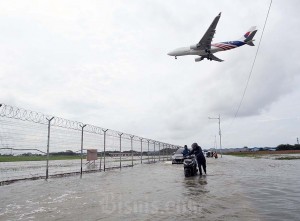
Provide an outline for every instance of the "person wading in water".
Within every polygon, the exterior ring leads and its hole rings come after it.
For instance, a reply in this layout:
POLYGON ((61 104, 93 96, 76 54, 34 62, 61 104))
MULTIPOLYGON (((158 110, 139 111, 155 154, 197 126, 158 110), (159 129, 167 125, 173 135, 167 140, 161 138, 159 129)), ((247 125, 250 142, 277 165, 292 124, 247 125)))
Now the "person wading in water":
POLYGON ((203 169, 205 174, 206 174, 206 160, 204 155, 202 151, 202 148, 196 143, 194 143, 191 145, 192 149, 189 154, 190 155, 194 154, 196 158, 199 169, 200 176, 202 176, 202 172, 201 165, 203 169))

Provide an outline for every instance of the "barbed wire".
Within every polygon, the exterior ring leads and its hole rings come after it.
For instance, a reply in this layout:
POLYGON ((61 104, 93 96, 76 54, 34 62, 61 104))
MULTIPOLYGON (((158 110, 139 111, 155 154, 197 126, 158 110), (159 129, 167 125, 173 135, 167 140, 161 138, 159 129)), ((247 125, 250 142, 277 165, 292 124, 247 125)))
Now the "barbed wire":
POLYGON ((50 120, 50 125, 56 127, 81 131, 83 126, 86 125, 84 128, 84 132, 102 135, 106 132, 106 136, 116 137, 120 137, 121 133, 122 139, 126 139, 140 142, 145 143, 160 144, 167 146, 171 148, 178 148, 182 146, 178 145, 175 145, 146 138, 135 135, 125 133, 97 126, 81 123, 83 122, 74 121, 54 116, 48 115, 38 112, 8 105, 2 103, 0 106, 0 117, 4 117, 9 118, 41 124, 47 125, 50 120))

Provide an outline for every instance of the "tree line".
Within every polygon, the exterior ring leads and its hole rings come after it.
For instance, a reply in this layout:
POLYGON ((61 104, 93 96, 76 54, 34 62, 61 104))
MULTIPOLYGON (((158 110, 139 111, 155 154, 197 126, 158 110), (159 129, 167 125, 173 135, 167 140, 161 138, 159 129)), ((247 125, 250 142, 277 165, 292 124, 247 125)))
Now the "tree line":
POLYGON ((276 150, 300 150, 300 144, 291 145, 289 144, 281 144, 277 146, 276 150))

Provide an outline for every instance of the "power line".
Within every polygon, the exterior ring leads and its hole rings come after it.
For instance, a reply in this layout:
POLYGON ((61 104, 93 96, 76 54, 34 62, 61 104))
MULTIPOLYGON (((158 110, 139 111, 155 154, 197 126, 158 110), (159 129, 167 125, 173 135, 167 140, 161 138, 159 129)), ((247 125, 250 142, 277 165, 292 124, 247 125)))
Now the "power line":
POLYGON ((270 3, 267 14, 264 25, 258 46, 256 52, 252 65, 250 71, 246 85, 246 86, 243 93, 242 97, 236 112, 233 121, 232 119, 232 124, 233 122, 237 116, 239 112, 241 106, 247 90, 249 83, 253 70, 256 60, 258 53, 262 40, 262 39, 266 25, 268 18, 272 3, 272 0, 270 2, 270 3))

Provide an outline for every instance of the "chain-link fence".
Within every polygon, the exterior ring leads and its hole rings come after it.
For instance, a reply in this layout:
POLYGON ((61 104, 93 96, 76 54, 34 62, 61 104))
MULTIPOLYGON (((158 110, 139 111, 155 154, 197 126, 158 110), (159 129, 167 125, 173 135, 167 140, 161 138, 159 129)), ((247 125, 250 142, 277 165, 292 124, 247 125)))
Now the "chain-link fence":
POLYGON ((34 179, 43 178, 47 179, 53 176, 63 176, 69 174, 81 174, 89 172, 104 171, 114 168, 131 167, 137 164, 149 163, 153 163, 170 159, 171 154, 179 148, 179 146, 116 131, 95 126, 48 115, 3 104, 0 104, 0 180, 1 184, 23 179, 34 179), (88 160, 87 156, 90 149, 96 149, 97 153, 95 160, 88 160))

